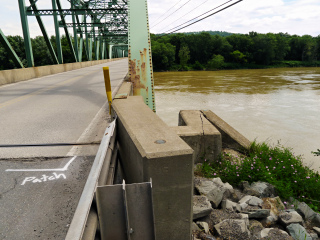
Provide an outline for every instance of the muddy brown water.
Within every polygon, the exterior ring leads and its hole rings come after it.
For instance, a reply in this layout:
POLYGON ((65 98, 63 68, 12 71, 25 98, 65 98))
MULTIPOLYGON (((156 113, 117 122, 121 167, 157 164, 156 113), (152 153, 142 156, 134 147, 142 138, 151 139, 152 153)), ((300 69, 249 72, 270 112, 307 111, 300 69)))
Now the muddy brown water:
POLYGON ((310 152, 320 149, 320 67, 315 68, 289 68, 245 70, 211 71, 183 72, 172 72, 154 73, 157 114, 170 126, 176 126, 178 122, 178 114, 180 110, 199 109, 207 109, 213 111, 250 140, 266 141, 272 144, 277 144, 279 140, 282 145, 292 148, 296 155, 303 155, 305 163, 318 171, 320 167, 320 157, 316 157, 310 152))

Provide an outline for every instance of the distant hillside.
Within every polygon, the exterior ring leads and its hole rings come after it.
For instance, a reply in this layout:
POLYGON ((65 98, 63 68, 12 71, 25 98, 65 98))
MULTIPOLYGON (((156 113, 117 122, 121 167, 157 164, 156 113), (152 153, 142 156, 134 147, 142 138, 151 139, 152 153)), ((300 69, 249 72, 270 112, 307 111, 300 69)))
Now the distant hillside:
MULTIPOLYGON (((180 34, 184 34, 187 35, 198 34, 202 32, 205 32, 210 34, 211 35, 218 35, 224 37, 226 37, 234 34, 236 33, 232 33, 223 31, 201 31, 197 32, 185 32, 180 34)), ((156 36, 163 35, 163 33, 161 34, 155 34, 156 36)))
POLYGON ((198 34, 202 32, 206 32, 210 34, 211 35, 218 35, 224 37, 225 37, 235 34, 233 33, 222 31, 201 31, 199 32, 186 32, 184 33, 188 35, 193 34, 198 34))

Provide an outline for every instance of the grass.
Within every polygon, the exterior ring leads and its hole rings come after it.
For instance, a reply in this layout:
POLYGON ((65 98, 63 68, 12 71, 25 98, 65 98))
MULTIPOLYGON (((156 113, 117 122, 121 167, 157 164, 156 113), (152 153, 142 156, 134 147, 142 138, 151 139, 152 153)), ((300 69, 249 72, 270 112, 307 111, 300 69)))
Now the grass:
POLYGON ((242 181, 254 182, 259 181, 267 182, 274 185, 280 197, 285 200, 291 197, 307 203, 313 210, 318 211, 320 210, 320 177, 319 173, 303 165, 301 156, 295 156, 291 149, 283 147, 279 144, 275 146, 271 146, 266 143, 259 144, 255 142, 253 142, 247 154, 237 157, 224 153, 221 155, 219 160, 212 162, 205 160, 201 167, 201 174, 205 177, 220 177, 222 181, 227 182, 234 186, 238 185, 242 181))

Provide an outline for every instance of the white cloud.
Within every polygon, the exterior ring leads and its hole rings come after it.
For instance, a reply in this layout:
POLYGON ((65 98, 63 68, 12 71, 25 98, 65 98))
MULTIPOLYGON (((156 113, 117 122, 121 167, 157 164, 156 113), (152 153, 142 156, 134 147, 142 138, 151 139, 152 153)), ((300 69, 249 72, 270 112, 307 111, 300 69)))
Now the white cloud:
MULTIPOLYGON (((205 20, 187 28, 181 31, 190 31, 213 30, 228 31, 238 33, 246 33, 253 31, 264 33, 271 32, 287 32, 291 34, 297 34, 301 35, 308 34, 315 36, 320 35, 320 30, 316 25, 320 20, 320 1, 316 0, 294 0, 290 1, 280 0, 259 1, 255 0, 244 0, 238 4, 215 15, 205 20)), ((171 27, 176 26, 224 2, 225 1, 208 1, 204 6, 198 9, 175 24, 169 21, 176 19, 171 17, 162 23, 156 26, 151 28, 151 32, 159 33, 164 27, 166 31, 171 27)), ((169 7, 178 1, 170 2, 172 1, 149 0, 149 8, 151 27, 153 24, 154 20, 158 18, 160 14, 168 10, 164 6, 169 7)), ((182 12, 186 12, 192 10, 199 2, 191 4, 192 0, 189 6, 185 6, 182 12)), ((177 11, 177 16, 180 14, 177 11)))
MULTIPOLYGON (((320 35, 320 30, 318 24, 320 21, 320 0, 269 0, 265 1, 259 0, 243 0, 242 2, 181 31, 193 31, 212 30, 227 31, 237 33, 246 33, 253 31, 262 33, 273 32, 287 32, 290 34, 296 34, 300 35, 309 34, 315 36, 320 35)), ((193 18, 228 0, 192 0, 178 11, 164 21, 160 21, 189 0, 148 0, 150 24, 152 33, 158 33, 167 30, 193 18), (157 22, 162 22, 154 27, 156 21, 162 14, 168 12, 157 22), (195 8, 203 2, 205 2, 200 8, 195 8), (177 8, 171 8, 177 3, 177 8), (190 11, 185 17, 181 17, 190 11)), ((0 12, 0 27, 6 35, 22 35, 18 4, 18 1, 0 0, 1 7, 0 12)), ((42 34, 34 17, 28 17, 31 37, 42 34)), ((52 17, 43 17, 48 34, 53 36, 54 32, 53 21, 52 17)), ((38 0, 38 8, 51 8, 51 0, 38 0)), ((70 3, 66 0, 62 1, 63 8, 67 8, 70 3)))

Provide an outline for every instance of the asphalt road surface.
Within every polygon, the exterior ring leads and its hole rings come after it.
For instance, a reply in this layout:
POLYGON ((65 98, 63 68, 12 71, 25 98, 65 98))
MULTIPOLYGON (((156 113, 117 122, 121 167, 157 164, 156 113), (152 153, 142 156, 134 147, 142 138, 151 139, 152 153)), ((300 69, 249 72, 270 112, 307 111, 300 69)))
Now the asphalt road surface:
POLYGON ((110 119, 103 77, 102 66, 109 66, 113 90, 119 86, 127 73, 128 66, 127 59, 121 60, 67 72, 48 76, 8 85, 0 86, 0 211, 1 215, 0 224, 0 239, 63 239, 70 224, 88 174, 99 146, 99 142, 110 119), (80 146, 70 145, 64 146, 69 143, 76 143, 87 144, 80 146), (38 145, 32 147, 25 145, 38 145))

